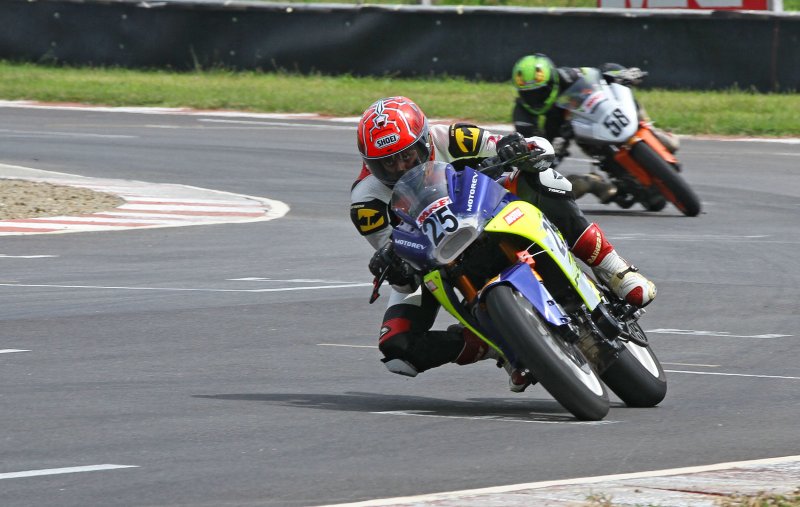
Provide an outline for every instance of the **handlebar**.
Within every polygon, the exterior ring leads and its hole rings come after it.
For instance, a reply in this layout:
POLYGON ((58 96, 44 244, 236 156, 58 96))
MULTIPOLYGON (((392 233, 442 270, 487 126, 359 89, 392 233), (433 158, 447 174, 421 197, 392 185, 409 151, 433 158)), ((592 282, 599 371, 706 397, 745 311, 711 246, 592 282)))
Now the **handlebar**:
POLYGON ((516 160, 503 161, 498 155, 493 157, 489 157, 483 160, 478 164, 477 171, 487 175, 493 179, 497 178, 504 172, 506 167, 512 165, 516 160))

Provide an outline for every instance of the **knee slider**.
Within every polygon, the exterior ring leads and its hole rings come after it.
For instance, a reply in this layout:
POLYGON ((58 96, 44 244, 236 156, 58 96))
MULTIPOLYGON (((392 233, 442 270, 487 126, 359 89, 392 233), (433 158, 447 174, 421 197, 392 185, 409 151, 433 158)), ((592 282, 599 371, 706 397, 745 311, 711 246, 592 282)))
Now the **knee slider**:
POLYGON ((406 361, 401 359, 384 359, 383 361, 385 365, 390 372, 410 377, 415 377, 418 373, 417 369, 412 365, 406 361))

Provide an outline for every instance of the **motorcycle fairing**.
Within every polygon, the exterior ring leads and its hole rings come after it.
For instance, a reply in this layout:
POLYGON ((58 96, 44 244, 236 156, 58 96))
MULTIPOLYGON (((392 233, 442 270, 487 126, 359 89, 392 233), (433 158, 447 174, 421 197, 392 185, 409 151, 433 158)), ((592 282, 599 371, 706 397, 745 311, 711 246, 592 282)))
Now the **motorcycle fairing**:
MULTIPOLYGON (((479 323, 475 321, 472 317, 460 303, 457 296, 450 285, 443 278, 440 270, 435 270, 426 274, 423 278, 423 282, 428 290, 442 306, 446 311, 455 317, 461 323, 494 349, 499 352, 503 353, 500 345, 496 344, 491 340, 487 338, 486 334, 479 323)), ((494 336, 499 336, 499 333, 489 333, 494 336)))
POLYGON ((596 287, 576 263, 559 231, 555 227, 542 213, 538 208, 524 201, 512 201, 503 208, 485 227, 485 232, 513 234, 526 238, 544 250, 534 255, 549 255, 559 267, 591 312, 601 301, 602 297, 596 287))
POLYGON ((500 284, 506 284, 512 286, 526 298, 548 322, 556 326, 567 324, 571 321, 546 288, 541 280, 530 266, 522 261, 502 271, 500 275, 483 287, 479 296, 482 301, 482 297, 490 288, 500 284))
POLYGON ((638 128, 638 115, 633 93, 628 87, 615 83, 607 84, 597 69, 583 68, 583 75, 572 84, 561 96, 557 102, 558 107, 569 111, 571 124, 576 140, 583 143, 594 144, 624 143, 634 135, 638 128))

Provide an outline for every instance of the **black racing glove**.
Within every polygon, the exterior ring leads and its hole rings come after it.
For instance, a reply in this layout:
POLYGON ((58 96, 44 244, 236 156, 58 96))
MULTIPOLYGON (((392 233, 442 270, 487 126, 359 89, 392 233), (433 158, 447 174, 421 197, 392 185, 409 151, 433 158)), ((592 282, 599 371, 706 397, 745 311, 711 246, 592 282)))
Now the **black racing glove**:
POLYGON ((503 137, 497 142, 496 147, 498 156, 502 162, 507 162, 516 161, 527 157, 531 153, 526 140, 520 133, 516 132, 503 137))
POLYGON ((524 172, 538 172, 543 171, 550 167, 555 157, 552 146, 541 147, 535 144, 531 145, 520 133, 514 133, 500 139, 497 143, 497 148, 498 156, 503 162, 507 162, 524 172))
POLYGON ((369 270, 377 279, 388 269, 385 279, 392 285, 402 286, 412 284, 414 281, 415 269, 402 259, 394 252, 393 244, 389 242, 376 251, 373 255, 369 263, 369 270))
POLYGON ((613 81, 626 86, 631 86, 641 84, 642 80, 648 73, 637 67, 630 67, 617 70, 612 70, 604 73, 604 77, 608 80, 613 80, 613 81))

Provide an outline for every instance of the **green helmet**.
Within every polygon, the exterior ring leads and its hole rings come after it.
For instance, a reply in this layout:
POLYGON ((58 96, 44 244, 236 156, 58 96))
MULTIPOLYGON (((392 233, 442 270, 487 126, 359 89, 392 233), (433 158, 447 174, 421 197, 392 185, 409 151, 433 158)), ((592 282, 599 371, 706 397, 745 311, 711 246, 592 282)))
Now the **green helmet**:
POLYGON ((525 108, 530 112, 537 115, 545 112, 550 109, 558 95, 558 71, 550 58, 542 54, 538 54, 524 56, 515 63, 512 72, 512 79, 525 108))

